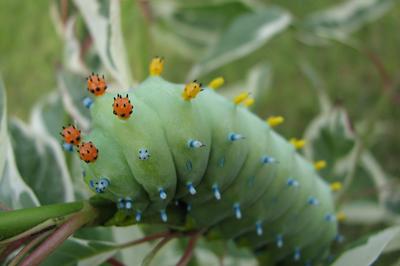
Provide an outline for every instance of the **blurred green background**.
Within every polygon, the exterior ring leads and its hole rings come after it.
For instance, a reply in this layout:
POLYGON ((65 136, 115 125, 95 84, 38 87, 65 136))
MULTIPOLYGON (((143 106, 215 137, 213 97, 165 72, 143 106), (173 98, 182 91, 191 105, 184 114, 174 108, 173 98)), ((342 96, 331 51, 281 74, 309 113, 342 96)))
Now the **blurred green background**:
MULTIPOLYGON (((280 130, 289 137, 301 135, 308 122, 318 111, 315 95, 312 90, 310 83, 299 70, 298 59, 305 58, 316 68, 326 84, 327 91, 331 98, 339 102, 349 111, 351 120, 359 120, 371 115, 370 108, 382 92, 382 82, 373 64, 362 54, 338 42, 328 48, 302 45, 295 38, 294 34, 287 30, 280 34, 255 52, 244 58, 213 71, 213 75, 205 76, 204 81, 218 75, 223 75, 229 84, 246 78, 246 73, 243 69, 252 67, 261 61, 267 61, 273 68, 273 83, 271 92, 265 105, 264 114, 283 114, 287 119, 287 124, 280 130)), ((31 108, 40 97, 56 87, 56 68, 62 61, 63 42, 57 34, 50 13, 50 5, 54 1, 24 1, 2 0, 0 4, 0 70, 8 89, 9 113, 27 120, 31 108)), ((184 81, 188 67, 193 63, 193 59, 184 57, 151 36, 147 28, 151 27, 150 23, 157 23, 157 17, 151 22, 145 21, 140 4, 134 1, 121 1, 122 25, 129 57, 135 79, 143 79, 146 73, 143 64, 155 55, 162 55, 167 58, 166 77, 174 81, 184 81)), ((389 73, 398 77, 400 73, 400 34, 398 34, 400 22, 400 6, 396 5, 384 16, 373 23, 367 24, 352 36, 362 42, 365 48, 374 52, 380 59, 389 73)), ((400 172, 399 155, 400 151, 399 126, 400 111, 398 98, 392 100, 380 117, 380 124, 390 129, 373 144, 373 151, 388 170, 398 176, 400 172)), ((267 4, 275 4, 285 8, 291 12, 296 20, 300 20, 314 11, 326 8, 339 2, 324 0, 319 1, 309 0, 296 1, 290 0, 263 1, 267 4)), ((162 5, 172 8, 198 6, 197 1, 152 1, 153 6, 162 5)), ((247 11, 234 7, 226 10, 226 24, 237 15, 247 11)), ((194 58, 199 58, 204 51, 193 49, 194 58)), ((72 9, 72 2, 67 9, 72 9)))

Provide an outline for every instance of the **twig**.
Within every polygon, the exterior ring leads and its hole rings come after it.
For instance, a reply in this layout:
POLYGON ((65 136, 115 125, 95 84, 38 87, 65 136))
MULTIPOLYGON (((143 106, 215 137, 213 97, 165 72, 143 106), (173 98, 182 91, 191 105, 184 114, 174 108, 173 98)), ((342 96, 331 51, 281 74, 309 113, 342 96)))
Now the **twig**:
POLYGON ((33 237, 29 236, 26 236, 26 237, 19 239, 7 245, 7 246, 0 254, 0 262, 1 262, 5 261, 10 254, 21 246, 27 241, 28 241, 33 237))
POLYGON ((371 62, 375 67, 383 83, 383 87, 386 91, 390 89, 392 83, 392 79, 386 69, 383 63, 379 57, 373 51, 369 49, 365 49, 364 51, 366 55, 371 62))
POLYGON ((142 266, 146 266, 150 265, 150 263, 159 250, 164 246, 171 240, 173 239, 173 236, 168 236, 164 238, 158 243, 157 244, 145 258, 143 259, 142 266))
POLYGON ((167 232, 156 233, 142 238, 137 240, 132 241, 117 245, 116 247, 120 249, 121 249, 134 246, 140 244, 154 240, 161 238, 170 237, 174 238, 175 237, 182 236, 182 234, 183 233, 166 231, 167 232))
POLYGON ((189 241, 188 245, 183 255, 176 265, 177 266, 186 266, 190 261, 193 255, 193 252, 196 244, 199 238, 202 234, 202 231, 200 231, 193 235, 189 241))
POLYGON ((68 19, 68 1, 70 0, 61 0, 61 15, 62 21, 65 27, 65 25, 68 19))
POLYGON ((34 247, 41 242, 51 234, 54 231, 50 230, 37 235, 37 236, 32 239, 13 259, 8 266, 16 266, 21 259, 34 247))
POLYGON ((72 216, 68 220, 68 221, 61 226, 47 239, 35 250, 21 262, 20 266, 34 266, 38 265, 48 256, 55 251, 57 247, 63 243, 66 239, 74 233, 80 228, 95 218, 96 217, 91 217, 93 214, 93 212, 89 212, 81 211, 72 216))
POLYGON ((153 22, 153 15, 152 13, 150 4, 148 0, 138 0, 137 2, 141 11, 141 12, 143 16, 146 20, 147 23, 150 24, 153 22))
POLYGON ((111 265, 114 266, 125 266, 125 264, 124 264, 118 260, 112 257, 113 258, 109 258, 106 262, 111 265))

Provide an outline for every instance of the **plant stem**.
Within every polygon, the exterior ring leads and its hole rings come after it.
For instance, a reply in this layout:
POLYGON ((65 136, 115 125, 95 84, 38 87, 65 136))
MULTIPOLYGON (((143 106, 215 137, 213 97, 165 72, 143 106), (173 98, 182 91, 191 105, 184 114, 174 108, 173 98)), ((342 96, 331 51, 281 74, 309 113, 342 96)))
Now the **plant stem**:
POLYGON ((177 266, 186 266, 190 261, 192 257, 195 246, 199 238, 202 234, 202 232, 200 231, 198 232, 190 238, 189 243, 185 251, 185 252, 179 261, 176 265, 177 266))
POLYGON ((177 232, 173 233, 173 232, 168 231, 166 232, 156 233, 136 240, 127 242, 122 244, 116 245, 116 248, 121 249, 134 246, 137 245, 154 240, 161 238, 169 237, 173 238, 175 237, 182 236, 182 234, 177 232))
POLYGON ((80 228, 86 224, 96 219, 98 215, 97 210, 87 204, 82 210, 75 214, 74 214, 62 225, 48 238, 35 250, 21 262, 20 266, 34 266, 38 265, 48 256, 55 251, 57 247, 63 243, 66 239, 74 233, 80 228))
POLYGON ((145 258, 143 259, 142 266, 149 266, 152 260, 160 249, 171 240, 173 239, 173 236, 167 236, 164 238, 158 243, 157 244, 145 258))
POLYGON ((7 239, 22 233, 50 219, 54 219, 53 224, 59 223, 62 218, 70 214, 81 210, 84 204, 81 200, 80 202, 67 203, 57 204, 17 210, 4 212, 0 212, 0 240, 7 239))
POLYGON ((43 240, 49 236, 53 231, 51 230, 49 231, 43 232, 43 233, 38 235, 29 242, 13 259, 8 266, 16 266, 18 263, 29 251, 43 240))

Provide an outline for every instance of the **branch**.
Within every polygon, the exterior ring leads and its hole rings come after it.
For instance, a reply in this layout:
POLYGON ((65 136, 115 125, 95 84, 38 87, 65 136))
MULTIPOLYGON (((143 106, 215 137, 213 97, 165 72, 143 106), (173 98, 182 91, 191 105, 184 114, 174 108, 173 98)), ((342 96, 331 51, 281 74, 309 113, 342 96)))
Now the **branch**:
POLYGON ((96 219, 98 214, 96 210, 89 206, 81 211, 73 215, 48 238, 36 249, 28 256, 23 260, 20 266, 34 266, 38 265, 47 257, 70 236, 86 224, 96 219))
POLYGON ((14 266, 18 265, 18 263, 30 250, 41 242, 53 232, 52 230, 44 232, 43 233, 38 235, 29 242, 13 259, 8 266, 14 266))
POLYGON ((179 261, 176 265, 177 266, 186 266, 190 261, 193 255, 193 252, 197 242, 199 238, 202 234, 202 231, 200 231, 198 232, 192 236, 186 249, 183 255, 179 261))

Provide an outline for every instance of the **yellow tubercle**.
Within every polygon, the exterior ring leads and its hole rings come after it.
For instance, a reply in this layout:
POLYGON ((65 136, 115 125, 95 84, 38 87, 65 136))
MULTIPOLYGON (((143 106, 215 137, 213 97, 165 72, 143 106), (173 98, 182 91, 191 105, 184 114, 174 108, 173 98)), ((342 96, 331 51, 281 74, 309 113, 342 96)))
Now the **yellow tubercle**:
POLYGON ((300 149, 304 147, 306 143, 306 140, 302 139, 293 138, 289 140, 291 141, 290 142, 296 149, 300 149))
POLYGON ((199 92, 203 90, 201 87, 202 87, 202 84, 197 82, 195 79, 194 81, 187 84, 186 84, 184 89, 182 93, 182 96, 184 100, 190 100, 194 98, 198 95, 199 92))
POLYGON ((208 85, 208 87, 209 87, 215 90, 219 88, 223 85, 225 81, 223 77, 216 77, 218 78, 214 78, 208 85))
POLYGON ((346 214, 342 211, 338 212, 336 215, 336 219, 338 222, 342 222, 346 220, 346 214))
POLYGON ((267 119, 267 123, 272 127, 275 127, 283 123, 284 121, 284 117, 280 116, 271 116, 267 119))
POLYGON ((250 98, 245 99, 243 103, 243 104, 245 107, 249 107, 254 104, 255 99, 254 101, 254 99, 249 97, 250 98))
POLYGON ((241 93, 234 98, 233 102, 237 105, 242 103, 243 102, 249 97, 250 93, 248 92, 243 92, 241 93))
POLYGON ((330 187, 333 192, 336 192, 342 189, 342 183, 340 182, 334 182, 330 184, 330 187))
POLYGON ((314 164, 314 166, 316 170, 320 170, 324 169, 327 165, 326 161, 324 160, 318 160, 320 161, 316 161, 314 164))
POLYGON ((149 67, 149 71, 150 75, 155 76, 159 76, 163 72, 164 66, 164 60, 162 57, 158 57, 158 56, 152 59, 150 64, 149 67))

